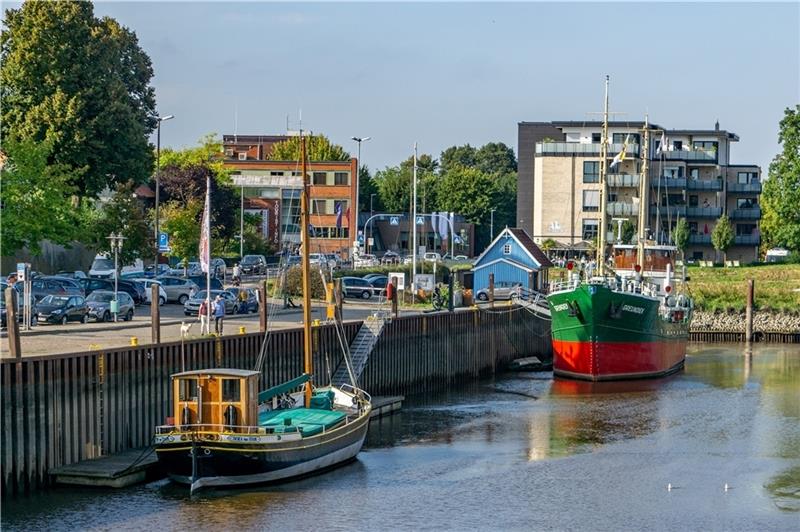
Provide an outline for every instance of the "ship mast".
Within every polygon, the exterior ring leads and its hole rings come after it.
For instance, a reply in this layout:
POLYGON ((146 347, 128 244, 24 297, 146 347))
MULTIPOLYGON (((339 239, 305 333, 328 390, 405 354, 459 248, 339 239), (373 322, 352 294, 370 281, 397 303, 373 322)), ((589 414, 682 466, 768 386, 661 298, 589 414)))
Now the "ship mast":
MULTIPOLYGON (((302 277, 303 307, 304 349, 304 372, 309 375, 313 375, 312 358, 311 309, 310 262, 309 258, 310 248, 309 225, 309 199, 308 195, 309 185, 306 164, 306 149, 305 138, 301 130, 300 135, 301 157, 301 171, 302 179, 300 223, 301 237, 301 255, 302 277)), ((312 384, 310 380, 306 382, 304 391, 305 407, 310 407, 312 391, 312 384)))
POLYGON ((605 84, 605 96, 603 116, 603 125, 601 137, 600 185, 600 227, 596 255, 596 261, 599 275, 603 276, 605 268, 605 246, 607 227, 606 215, 607 199, 607 183, 608 131, 608 93, 609 77, 607 74, 605 84))
POLYGON ((642 166, 639 190, 639 215, 637 231, 637 263, 640 267, 640 271, 644 271, 644 249, 646 220, 648 204, 647 198, 648 190, 648 182, 647 178, 648 174, 649 146, 649 128, 648 117, 646 114, 643 135, 643 142, 640 148, 642 151, 642 166))

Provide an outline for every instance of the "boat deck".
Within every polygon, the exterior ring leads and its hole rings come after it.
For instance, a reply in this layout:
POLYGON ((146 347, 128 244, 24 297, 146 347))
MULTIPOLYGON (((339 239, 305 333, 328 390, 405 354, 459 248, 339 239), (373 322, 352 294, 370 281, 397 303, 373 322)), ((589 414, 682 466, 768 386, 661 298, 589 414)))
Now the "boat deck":
POLYGON ((290 409, 263 412, 259 414, 259 426, 264 426, 270 428, 276 433, 284 433, 299 432, 304 436, 311 436, 334 427, 343 421, 347 415, 343 412, 332 410, 326 410, 307 408, 294 408, 290 409))

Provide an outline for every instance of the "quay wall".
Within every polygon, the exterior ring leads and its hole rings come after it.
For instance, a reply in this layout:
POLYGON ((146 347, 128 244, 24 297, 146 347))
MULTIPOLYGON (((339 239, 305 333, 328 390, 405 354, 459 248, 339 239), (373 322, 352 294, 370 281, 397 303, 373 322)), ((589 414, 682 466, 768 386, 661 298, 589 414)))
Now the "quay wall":
MULTIPOLYGON (((212 367, 253 369, 261 347, 262 333, 189 340, 141 346, 89 352, 0 360, 0 469, 3 497, 30 492, 50 485, 49 469, 87 459, 150 445, 155 426, 163 424, 172 411, 169 375, 180 371, 212 367)), ((409 316, 388 321, 361 378, 361 384, 371 395, 422 393, 489 374, 516 358, 535 355, 550 360, 549 322, 519 308, 409 316)), ((260 386, 270 387, 302 373, 302 328, 271 332, 260 386)), ((314 353, 315 380, 323 385, 342 361, 339 337, 333 325, 314 328, 314 353)), ((360 323, 344 324, 344 340, 348 345, 359 331, 360 323)))

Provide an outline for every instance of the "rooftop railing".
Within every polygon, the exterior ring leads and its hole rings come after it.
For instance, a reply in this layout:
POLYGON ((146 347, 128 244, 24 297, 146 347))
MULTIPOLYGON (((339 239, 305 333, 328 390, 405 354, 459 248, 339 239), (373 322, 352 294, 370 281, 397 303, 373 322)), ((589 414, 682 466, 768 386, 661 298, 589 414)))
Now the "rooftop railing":
MULTIPOLYGON (((540 142, 535 144, 535 151, 536 155, 600 155, 601 151, 601 143, 559 142, 540 142)), ((623 149, 623 143, 610 143, 608 146, 608 156, 613 157, 623 149)), ((629 144, 626 151, 627 156, 638 156, 640 147, 638 144, 629 144)))
POLYGON ((751 193, 761 193, 762 189, 762 185, 760 182, 744 183, 733 182, 728 184, 728 192, 751 193))

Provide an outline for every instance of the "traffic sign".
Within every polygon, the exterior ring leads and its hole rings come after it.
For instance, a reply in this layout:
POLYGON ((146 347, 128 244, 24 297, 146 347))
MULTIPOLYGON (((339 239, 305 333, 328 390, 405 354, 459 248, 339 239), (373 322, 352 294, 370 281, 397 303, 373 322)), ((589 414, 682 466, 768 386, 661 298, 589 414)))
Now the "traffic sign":
POLYGON ((390 218, 390 225, 395 226, 399 226, 399 217, 397 216, 393 216, 391 217, 390 218))
POLYGON ((169 245, 169 240, 168 233, 164 232, 159 232, 158 245, 159 252, 167 252, 170 250, 169 245))
POLYGON ((417 216, 416 221, 416 225, 424 225, 424 218, 421 216, 417 216))

